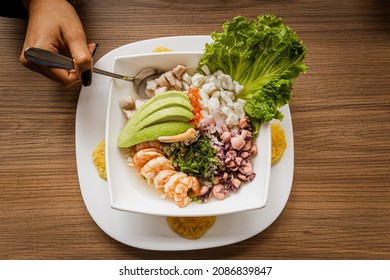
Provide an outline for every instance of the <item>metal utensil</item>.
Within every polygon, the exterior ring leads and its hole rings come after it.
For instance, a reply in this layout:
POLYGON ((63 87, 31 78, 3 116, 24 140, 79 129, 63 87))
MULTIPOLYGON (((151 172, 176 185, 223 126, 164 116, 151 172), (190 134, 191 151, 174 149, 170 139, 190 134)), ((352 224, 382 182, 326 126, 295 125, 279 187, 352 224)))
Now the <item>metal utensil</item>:
MULTIPOLYGON (((29 61, 50 67, 68 69, 74 69, 74 66, 72 58, 59 54, 48 51, 40 48, 30 47, 25 50, 24 53, 25 58, 29 61)), ((145 93, 147 81, 154 79, 160 76, 163 71, 155 68, 147 68, 141 71, 133 77, 131 77, 110 72, 94 67, 93 68, 93 72, 99 74, 122 80, 128 81, 133 83, 134 88, 136 92, 140 98, 145 99, 149 98, 145 93)))

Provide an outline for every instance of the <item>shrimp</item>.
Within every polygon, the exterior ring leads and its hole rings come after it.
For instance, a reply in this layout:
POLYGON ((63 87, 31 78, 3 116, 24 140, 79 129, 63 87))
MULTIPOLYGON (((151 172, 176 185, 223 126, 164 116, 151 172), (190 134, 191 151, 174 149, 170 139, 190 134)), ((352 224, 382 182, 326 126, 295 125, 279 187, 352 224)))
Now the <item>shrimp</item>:
POLYGON ((200 191, 200 184, 197 178, 192 176, 188 177, 192 180, 192 183, 190 189, 188 191, 188 195, 192 198, 197 197, 199 195, 200 191))
POLYGON ((198 194, 200 190, 200 186, 198 181, 195 177, 191 176, 186 176, 179 180, 179 181, 176 186, 174 193, 174 197, 173 197, 176 204, 180 207, 184 207, 189 204, 192 200, 192 198, 198 194))
POLYGON ((189 177, 185 177, 181 180, 178 183, 174 191, 174 195, 173 197, 176 204, 180 207, 184 207, 189 204, 192 200, 188 195, 188 192, 189 188, 188 184, 191 184, 189 177))
POLYGON ((136 145, 136 151, 137 151, 148 148, 154 148, 158 149, 162 151, 163 149, 163 144, 161 142, 157 141, 145 141, 147 142, 143 142, 136 145))
POLYGON ((144 176, 150 186, 153 186, 153 180, 159 171, 164 170, 174 170, 170 160, 163 156, 159 156, 148 161, 142 168, 140 172, 142 176, 144 176))
POLYGON ((160 190, 164 191, 164 186, 168 181, 174 174, 178 173, 177 171, 168 169, 170 170, 162 170, 157 173, 153 180, 154 186, 156 190, 160 190))
POLYGON ((152 159, 164 155, 161 150, 154 148, 148 148, 140 150, 139 151, 135 153, 132 159, 132 162, 134 166, 135 167, 140 171, 147 162, 152 159))
POLYGON ((183 172, 177 172, 177 173, 170 177, 168 181, 165 183, 164 187, 164 191, 167 196, 173 198, 175 189, 179 181, 180 180, 188 175, 183 172))

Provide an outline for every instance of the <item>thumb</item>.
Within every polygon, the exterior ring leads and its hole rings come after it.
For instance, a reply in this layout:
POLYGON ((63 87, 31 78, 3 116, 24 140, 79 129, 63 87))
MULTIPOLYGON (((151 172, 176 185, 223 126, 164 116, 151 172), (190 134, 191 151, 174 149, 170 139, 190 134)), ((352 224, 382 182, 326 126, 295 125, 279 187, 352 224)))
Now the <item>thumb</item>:
POLYGON ((68 47, 71 53, 73 60, 75 69, 77 74, 81 79, 84 86, 89 86, 92 81, 92 69, 93 65, 92 61, 93 61, 90 50, 89 46, 87 44, 85 35, 83 31, 82 31, 75 35, 68 37, 72 38, 68 43, 68 47))

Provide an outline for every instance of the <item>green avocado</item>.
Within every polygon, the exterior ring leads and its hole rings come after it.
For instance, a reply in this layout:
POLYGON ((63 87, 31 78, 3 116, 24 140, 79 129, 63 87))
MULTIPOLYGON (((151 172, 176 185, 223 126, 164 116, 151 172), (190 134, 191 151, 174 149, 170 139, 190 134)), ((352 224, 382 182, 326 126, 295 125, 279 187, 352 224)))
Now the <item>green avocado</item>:
POLYGON ((155 140, 160 136, 170 136, 179 134, 186 131, 189 128, 193 127, 188 121, 192 120, 194 116, 192 112, 193 108, 186 94, 178 91, 171 91, 156 96, 149 100, 141 108, 140 107, 128 121, 118 138, 118 147, 128 147, 141 142, 155 140))
POLYGON ((150 115, 158 111, 162 110, 166 108, 175 107, 179 106, 191 112, 193 108, 187 96, 187 100, 180 97, 174 97, 170 98, 162 99, 157 100, 151 104, 147 103, 145 104, 139 109, 134 114, 129 121, 131 126, 135 126, 136 125, 141 121, 150 115))
POLYGON ((132 146, 143 142, 157 140, 161 136, 171 136, 176 135, 182 133, 186 131, 190 128, 193 128, 193 125, 187 122, 175 121, 168 121, 166 122, 158 123, 147 127, 137 132, 133 131, 122 132, 118 139, 118 147, 124 148, 132 146), (130 132, 131 134, 127 133, 130 132))
MULTIPOLYGON (((167 91, 167 92, 160 94, 157 95, 147 101, 138 111, 140 113, 144 110, 148 108, 150 110, 149 106, 156 106, 156 104, 163 104, 166 102, 170 102, 174 100, 179 104, 184 103, 183 107, 184 106, 188 106, 189 100, 188 96, 184 93, 179 91, 167 91)), ((193 110, 191 104, 189 104, 190 108, 192 108, 188 110, 193 110)))
POLYGON ((171 107, 167 107, 163 109, 154 112, 150 114, 146 117, 142 119, 138 120, 140 121, 135 125, 136 130, 139 131, 149 126, 159 123, 171 121, 178 121, 187 122, 193 119, 194 117, 193 113, 187 109, 184 108, 179 106, 173 106, 171 107))

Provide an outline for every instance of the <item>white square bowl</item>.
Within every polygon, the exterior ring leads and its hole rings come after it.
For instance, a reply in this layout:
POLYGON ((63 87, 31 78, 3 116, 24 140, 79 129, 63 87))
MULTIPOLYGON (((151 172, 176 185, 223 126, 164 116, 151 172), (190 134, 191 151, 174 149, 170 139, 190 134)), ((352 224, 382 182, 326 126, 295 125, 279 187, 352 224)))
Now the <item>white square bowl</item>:
MULTIPOLYGON (((190 217, 201 216, 222 215, 261 208, 265 206, 267 202, 271 164, 271 132, 269 123, 263 124, 255 141, 259 152, 251 161, 256 175, 253 181, 245 183, 236 193, 231 192, 225 199, 219 200, 212 198, 206 203, 191 203, 183 208, 179 208, 171 198, 161 199, 161 193, 149 186, 136 168, 126 165, 126 149, 117 148, 117 139, 127 120, 119 106, 119 100, 130 94, 136 97, 132 84, 126 81, 112 79, 109 91, 106 124, 106 159, 107 177, 109 192, 110 204, 113 209, 138 213, 163 216, 183 216, 190 217)), ((114 62, 113 70, 118 73, 131 76, 148 67, 156 67, 167 71, 179 64, 184 65, 191 69, 196 69, 202 54, 201 52, 167 52, 163 53, 152 53, 117 57, 114 62)))

